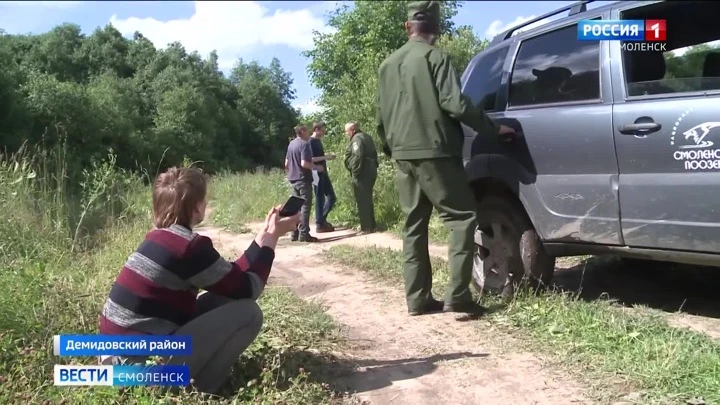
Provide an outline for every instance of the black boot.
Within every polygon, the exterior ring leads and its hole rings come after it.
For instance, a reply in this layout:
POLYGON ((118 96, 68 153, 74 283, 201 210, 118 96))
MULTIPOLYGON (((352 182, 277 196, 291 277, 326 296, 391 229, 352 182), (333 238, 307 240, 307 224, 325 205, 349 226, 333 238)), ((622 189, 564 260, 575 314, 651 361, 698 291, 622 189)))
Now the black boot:
POLYGON ((445 304, 443 310, 444 312, 448 312, 463 313, 473 315, 481 315, 487 312, 487 308, 484 307, 477 303, 473 301, 468 301, 468 302, 445 304))
POLYGON ((439 313, 443 311, 443 302, 432 298, 429 301, 417 308, 408 310, 410 316, 416 316, 435 313, 439 313))

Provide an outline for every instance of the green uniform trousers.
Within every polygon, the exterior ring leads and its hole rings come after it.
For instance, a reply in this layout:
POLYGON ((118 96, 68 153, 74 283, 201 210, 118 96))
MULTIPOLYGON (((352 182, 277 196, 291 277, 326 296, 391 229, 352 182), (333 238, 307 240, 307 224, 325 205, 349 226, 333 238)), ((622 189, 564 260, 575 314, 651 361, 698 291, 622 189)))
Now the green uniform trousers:
POLYGON ((374 212, 373 191, 377 176, 377 168, 370 166, 364 168, 359 176, 353 176, 352 181, 354 194, 357 204, 358 214, 362 231, 374 232, 376 229, 376 225, 374 212))
POLYGON ((397 161, 396 182, 401 207, 406 217, 403 233, 404 275, 408 308, 411 310, 418 309, 432 297, 432 271, 428 247, 429 242, 428 227, 433 208, 436 208, 445 225, 450 231, 450 239, 448 249, 450 280, 444 300, 446 304, 464 303, 472 300, 470 285, 472 274, 475 222, 474 198, 466 180, 466 175, 460 158, 435 158, 431 159, 403 160, 397 161))

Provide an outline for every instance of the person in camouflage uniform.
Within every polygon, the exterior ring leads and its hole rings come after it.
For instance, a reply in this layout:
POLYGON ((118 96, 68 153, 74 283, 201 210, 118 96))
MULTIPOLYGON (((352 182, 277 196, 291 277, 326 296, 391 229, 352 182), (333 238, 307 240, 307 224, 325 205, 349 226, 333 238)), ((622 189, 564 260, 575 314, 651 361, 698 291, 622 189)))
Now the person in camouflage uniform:
POLYGON ((462 160, 463 135, 461 121, 482 136, 512 136, 513 130, 505 126, 497 126, 489 120, 480 106, 475 106, 461 91, 459 78, 447 54, 433 45, 440 33, 441 19, 440 1, 412 1, 408 7, 408 20, 405 25, 409 38, 408 42, 383 61, 378 71, 378 133, 384 153, 396 161, 396 183, 401 207, 406 217, 403 233, 404 271, 407 304, 410 316, 443 311, 479 314, 485 309, 473 301, 470 288, 472 274, 475 222, 474 196, 467 183, 462 160), (444 301, 439 301, 432 297, 432 272, 428 248, 428 225, 434 207, 450 231, 449 254, 450 278, 444 301))
POLYGON ((346 168, 351 174, 354 195, 356 199, 362 234, 373 233, 376 231, 376 225, 374 213, 373 194, 374 185, 377 177, 378 157, 377 151, 373 140, 370 135, 363 133, 355 122, 351 122, 345 125, 345 132, 350 141, 346 149, 344 163, 346 168))

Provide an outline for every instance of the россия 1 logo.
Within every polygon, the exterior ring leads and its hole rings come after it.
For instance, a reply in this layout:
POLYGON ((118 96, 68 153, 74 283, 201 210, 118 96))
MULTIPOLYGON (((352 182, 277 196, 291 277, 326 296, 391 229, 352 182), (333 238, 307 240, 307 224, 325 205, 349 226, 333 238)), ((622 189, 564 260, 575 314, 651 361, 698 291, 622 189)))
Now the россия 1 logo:
POLYGON ((667 33, 666 24, 666 20, 582 20, 578 22, 578 40, 591 41, 607 40, 622 41, 623 50, 634 51, 666 51, 665 42, 667 33))
POLYGON ((645 41, 666 41, 666 20, 645 20, 645 41))

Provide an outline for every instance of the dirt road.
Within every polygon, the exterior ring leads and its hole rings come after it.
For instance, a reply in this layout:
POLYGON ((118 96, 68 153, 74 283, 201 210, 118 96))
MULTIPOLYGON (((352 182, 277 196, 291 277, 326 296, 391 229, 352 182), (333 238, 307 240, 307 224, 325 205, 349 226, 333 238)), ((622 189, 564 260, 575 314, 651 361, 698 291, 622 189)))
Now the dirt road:
MULTIPOLYGON (((287 285, 304 299, 322 301, 331 316, 346 327, 352 348, 342 356, 358 367, 349 375, 338 376, 336 383, 338 389, 356 392, 361 399, 373 404, 585 404, 592 403, 585 387, 561 371, 548 367, 541 358, 529 353, 511 352, 497 345, 497 336, 490 338, 492 331, 479 328, 484 320, 461 322, 453 314, 443 314, 408 317, 402 288, 378 285, 356 270, 334 268, 322 262, 317 254, 335 244, 372 245, 400 248, 401 242, 388 233, 353 237, 349 230, 321 235, 324 242, 312 245, 292 243, 284 238, 279 244, 270 284, 287 285)), ((210 236, 225 255, 236 255, 244 250, 252 239, 252 235, 237 235, 213 228, 203 228, 200 233, 210 236)), ((431 254, 445 256, 445 249, 432 246, 431 254)))

